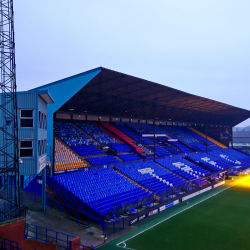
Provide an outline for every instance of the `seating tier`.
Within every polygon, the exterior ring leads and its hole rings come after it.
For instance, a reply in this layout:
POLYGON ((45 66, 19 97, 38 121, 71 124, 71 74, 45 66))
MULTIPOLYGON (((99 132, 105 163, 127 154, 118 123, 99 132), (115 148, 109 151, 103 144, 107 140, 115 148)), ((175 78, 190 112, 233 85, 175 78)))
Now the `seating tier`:
POLYGON ((102 215, 109 213, 113 209, 119 207, 126 207, 126 205, 136 201, 137 199, 146 197, 150 195, 150 193, 140 187, 127 179, 123 176, 119 174, 111 168, 102 168, 102 169, 83 171, 76 173, 71 173, 62 175, 54 176, 55 180, 61 184, 72 193, 75 195, 88 205, 98 213, 102 215))

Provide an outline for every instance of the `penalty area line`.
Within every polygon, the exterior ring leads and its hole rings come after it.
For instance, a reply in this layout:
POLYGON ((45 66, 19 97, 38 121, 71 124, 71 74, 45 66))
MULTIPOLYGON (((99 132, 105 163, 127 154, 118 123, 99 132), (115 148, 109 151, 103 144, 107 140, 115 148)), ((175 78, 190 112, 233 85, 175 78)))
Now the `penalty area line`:
POLYGON ((250 178, 250 177, 246 178, 245 179, 238 182, 221 190, 214 194, 186 208, 163 220, 150 227, 149 227, 138 233, 121 242, 115 245, 118 247, 120 247, 124 249, 134 250, 135 249, 127 248, 126 245, 125 241, 126 242, 131 239, 155 227, 163 222, 164 222, 177 215, 199 204, 204 201, 209 199, 230 188, 250 178), (122 247, 121 244, 124 244, 122 247))

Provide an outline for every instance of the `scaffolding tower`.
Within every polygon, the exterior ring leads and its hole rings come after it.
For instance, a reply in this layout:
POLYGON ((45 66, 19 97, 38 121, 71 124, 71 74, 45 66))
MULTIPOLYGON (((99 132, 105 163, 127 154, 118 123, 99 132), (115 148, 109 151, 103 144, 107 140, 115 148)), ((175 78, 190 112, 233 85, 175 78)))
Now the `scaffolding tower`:
POLYGON ((20 208, 19 172, 18 145, 18 133, 17 110, 16 81, 15 49, 14 32, 14 21, 13 0, 0 0, 0 70, 1 72, 0 87, 0 163, 0 223, 2 218, 1 217, 12 211, 12 213, 18 215, 20 208))

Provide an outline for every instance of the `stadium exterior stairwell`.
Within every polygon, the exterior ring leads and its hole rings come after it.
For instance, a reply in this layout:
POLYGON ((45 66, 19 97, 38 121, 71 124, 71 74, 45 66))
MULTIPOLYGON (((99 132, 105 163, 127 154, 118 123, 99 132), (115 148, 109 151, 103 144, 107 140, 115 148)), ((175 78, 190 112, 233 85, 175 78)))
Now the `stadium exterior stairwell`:
MULTIPOLYGON (((228 148, 227 147, 221 143, 215 140, 208 136, 207 135, 207 140, 211 141, 212 142, 218 146, 224 149, 228 148)), ((190 130, 196 133, 204 138, 206 138, 206 135, 202 133, 194 128, 190 127, 188 127, 190 130)))
POLYGON ((116 135, 122 139, 134 148, 135 148, 138 153, 144 153, 144 151, 136 145, 133 142, 133 140, 124 134, 116 128, 113 126, 107 123, 102 123, 102 125, 116 135))

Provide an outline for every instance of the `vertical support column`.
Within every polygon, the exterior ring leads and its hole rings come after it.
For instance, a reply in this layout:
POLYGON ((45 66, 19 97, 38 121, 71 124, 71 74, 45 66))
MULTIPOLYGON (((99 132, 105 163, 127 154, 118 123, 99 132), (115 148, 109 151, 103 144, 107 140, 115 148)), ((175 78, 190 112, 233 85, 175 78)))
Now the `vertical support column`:
POLYGON ((11 186, 10 175, 7 175, 7 196, 9 199, 10 196, 11 187, 10 189, 11 186))
POLYGON ((231 148, 233 148, 233 130, 232 126, 230 130, 231 138, 231 148))
POLYGON ((155 103, 153 106, 153 120, 154 134, 154 163, 155 161, 155 103))
POLYGON ((206 154, 207 152, 207 117, 206 119, 206 154))
POLYGON ((45 210, 46 198, 46 169, 45 167, 42 171, 42 210, 45 210))
POLYGON ((53 116, 53 142, 52 155, 51 170, 51 172, 50 172, 52 179, 54 176, 54 168, 55 156, 54 158, 55 154, 55 129, 54 122, 55 124, 56 113, 54 113, 53 116))

